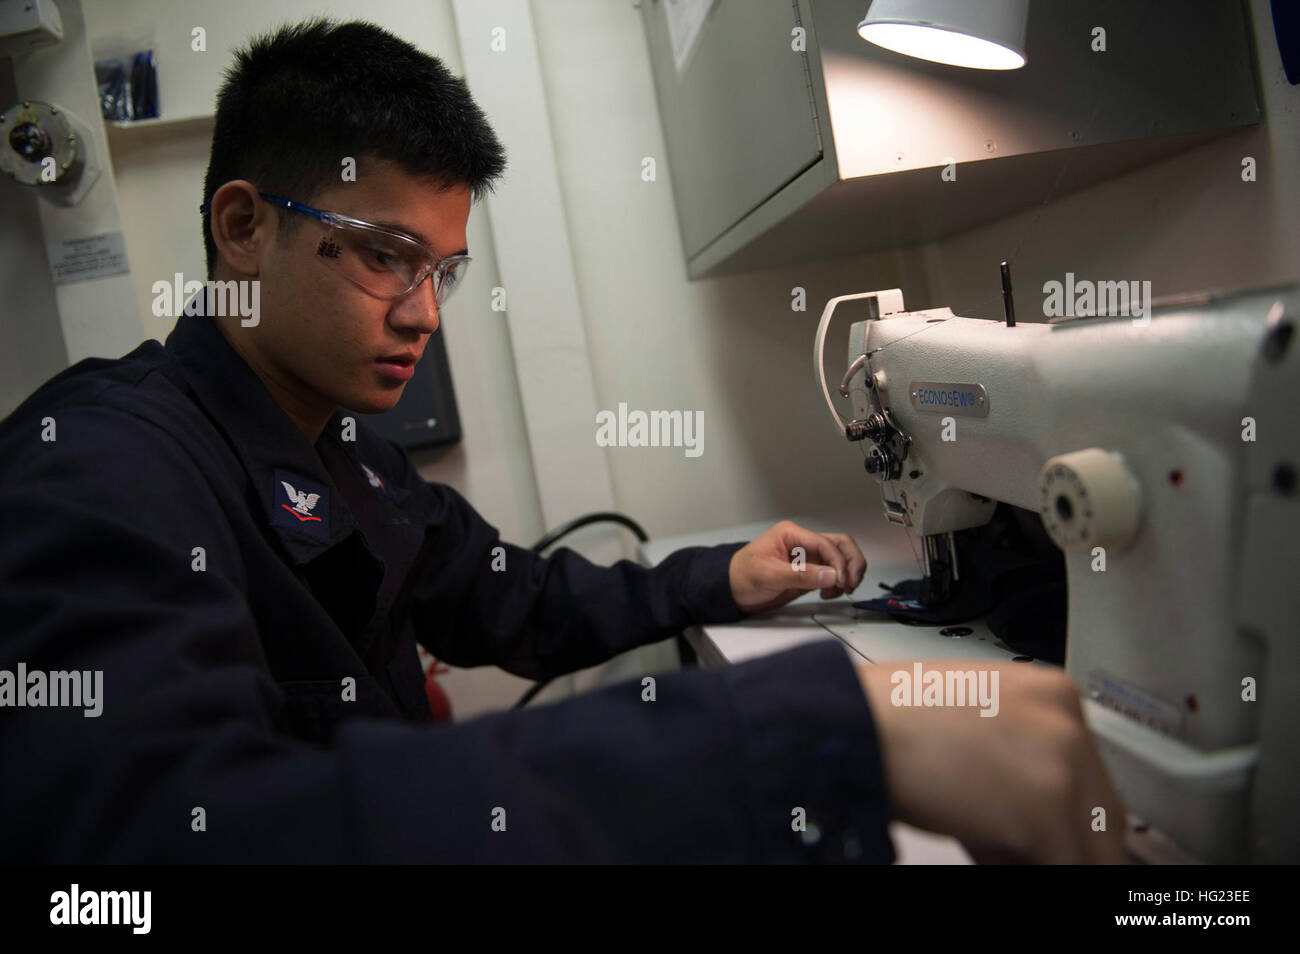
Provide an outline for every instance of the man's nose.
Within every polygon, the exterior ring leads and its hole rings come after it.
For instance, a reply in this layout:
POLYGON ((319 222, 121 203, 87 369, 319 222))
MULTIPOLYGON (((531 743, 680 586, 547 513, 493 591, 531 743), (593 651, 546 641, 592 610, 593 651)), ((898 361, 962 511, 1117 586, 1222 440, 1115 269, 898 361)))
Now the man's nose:
POLYGON ((390 311, 390 323, 397 328, 407 328, 431 335, 439 326, 439 312, 434 287, 434 276, 429 275, 415 289, 396 301, 390 311))

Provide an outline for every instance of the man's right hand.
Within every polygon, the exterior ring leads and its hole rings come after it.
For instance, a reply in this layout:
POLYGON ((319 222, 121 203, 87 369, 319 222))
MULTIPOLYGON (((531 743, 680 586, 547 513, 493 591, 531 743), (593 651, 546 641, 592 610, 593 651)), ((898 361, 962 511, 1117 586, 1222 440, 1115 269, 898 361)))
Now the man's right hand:
POLYGON ((1063 671, 1015 663, 972 666, 972 660, 924 661, 925 670, 998 669, 999 709, 994 717, 981 717, 978 707, 907 707, 891 704, 891 674, 904 669, 911 675, 912 661, 857 665, 857 671, 875 719, 895 818, 913 826, 957 837, 978 863, 1128 863, 1123 841, 1126 825, 1125 810, 1109 779, 1084 720, 1077 686, 1063 671), (1095 808, 1105 808, 1106 831, 1094 831, 1095 808))

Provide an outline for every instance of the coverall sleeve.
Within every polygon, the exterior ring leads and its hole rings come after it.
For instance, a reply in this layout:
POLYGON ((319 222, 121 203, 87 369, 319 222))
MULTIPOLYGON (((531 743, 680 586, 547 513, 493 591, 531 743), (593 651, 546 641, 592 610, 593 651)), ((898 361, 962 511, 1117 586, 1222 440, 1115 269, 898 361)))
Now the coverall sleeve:
POLYGON ((80 708, 0 708, 0 841, 10 862, 474 862, 891 860, 887 799, 871 712, 842 647, 823 643, 718 671, 662 677, 650 702, 635 682, 554 705, 433 729, 360 718, 346 723, 328 747, 306 745, 276 730, 275 714, 283 696, 264 664, 256 621, 245 598, 240 550, 201 473, 182 445, 151 423, 107 406, 61 409, 58 444, 0 448, 23 457, 0 473, 0 669, 102 671, 102 712, 88 719, 80 708), (206 568, 196 570, 194 547, 204 547, 206 568))
POLYGON ((681 548, 652 568, 624 558, 610 566, 596 565, 568 547, 558 547, 545 557, 506 541, 457 490, 444 484, 425 482, 403 454, 402 486, 421 503, 427 525, 424 545, 414 564, 407 598, 417 640, 438 658, 456 666, 494 665, 526 678, 545 679, 598 664, 628 650, 665 639, 691 624, 731 622, 746 618, 733 599, 729 578, 730 559, 745 542, 681 548))

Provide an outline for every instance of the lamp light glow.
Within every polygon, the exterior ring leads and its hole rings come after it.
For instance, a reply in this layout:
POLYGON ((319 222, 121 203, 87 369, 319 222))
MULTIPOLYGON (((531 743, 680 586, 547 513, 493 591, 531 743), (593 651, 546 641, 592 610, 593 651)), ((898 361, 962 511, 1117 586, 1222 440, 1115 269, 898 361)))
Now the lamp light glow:
POLYGON ((966 0, 874 0, 866 16, 858 26, 859 35, 871 43, 901 54, 959 67, 994 70, 1017 70, 1027 62, 1024 39, 1028 12, 1028 0, 980 0, 979 4, 966 0))

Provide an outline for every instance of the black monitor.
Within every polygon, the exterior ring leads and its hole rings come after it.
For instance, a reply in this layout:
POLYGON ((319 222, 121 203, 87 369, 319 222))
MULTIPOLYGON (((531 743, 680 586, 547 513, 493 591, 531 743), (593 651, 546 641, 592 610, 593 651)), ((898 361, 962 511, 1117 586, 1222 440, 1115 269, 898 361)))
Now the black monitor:
POLYGON ((359 415, 367 424, 381 435, 409 449, 456 443, 461 439, 462 433, 442 328, 438 329, 429 339, 423 355, 397 404, 387 412, 375 415, 359 415))

